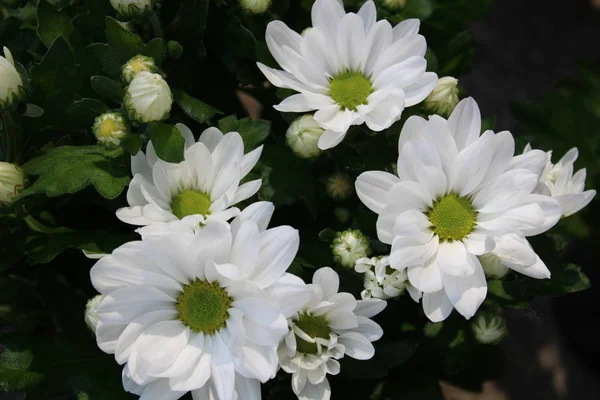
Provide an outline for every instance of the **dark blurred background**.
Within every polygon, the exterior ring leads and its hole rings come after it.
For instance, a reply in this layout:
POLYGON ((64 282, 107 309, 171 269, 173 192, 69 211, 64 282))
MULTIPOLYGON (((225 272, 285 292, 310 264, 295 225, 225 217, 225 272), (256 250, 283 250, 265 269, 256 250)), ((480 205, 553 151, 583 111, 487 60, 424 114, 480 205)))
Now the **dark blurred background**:
MULTIPOLYGON (((496 115, 495 131, 510 130, 517 136, 521 127, 513 112, 513 101, 543 102, 546 93, 564 79, 577 79, 582 64, 600 66, 600 0, 497 0, 492 12, 471 27, 477 39, 477 49, 472 70, 460 78, 460 85, 477 100, 484 116, 496 115)), ((502 343, 507 359, 507 370, 497 383, 485 385, 483 394, 474 394, 449 386, 443 387, 448 400, 483 400, 568 399, 585 400, 600 399, 600 283, 597 258, 583 244, 584 248, 575 247, 574 255, 592 282, 593 289, 559 298, 539 298, 524 310, 506 310, 509 337, 502 343)), ((596 126, 595 136, 600 132, 600 126, 596 126)), ((575 143, 579 143, 575 138, 579 132, 573 132, 575 143)), ((589 207, 599 204, 597 199, 589 207)))

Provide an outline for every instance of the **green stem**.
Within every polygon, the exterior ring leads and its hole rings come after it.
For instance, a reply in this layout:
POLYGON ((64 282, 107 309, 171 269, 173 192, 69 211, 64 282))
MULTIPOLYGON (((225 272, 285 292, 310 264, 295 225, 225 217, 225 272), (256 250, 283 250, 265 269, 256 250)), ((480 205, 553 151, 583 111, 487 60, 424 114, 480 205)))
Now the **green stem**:
POLYGON ((45 225, 36 219, 32 215, 28 215, 24 218, 24 222, 29 226, 31 230, 41 233, 49 234, 60 233, 70 232, 71 230, 67 228, 62 227, 56 228, 51 228, 45 225))
POLYGON ((12 163, 16 161, 16 134, 14 125, 10 111, 4 111, 1 116, 2 122, 2 130, 4 142, 4 151, 5 161, 12 163))
POLYGON ((159 18, 155 11, 154 11, 148 19, 154 35, 156 37, 163 38, 164 40, 164 32, 159 18))

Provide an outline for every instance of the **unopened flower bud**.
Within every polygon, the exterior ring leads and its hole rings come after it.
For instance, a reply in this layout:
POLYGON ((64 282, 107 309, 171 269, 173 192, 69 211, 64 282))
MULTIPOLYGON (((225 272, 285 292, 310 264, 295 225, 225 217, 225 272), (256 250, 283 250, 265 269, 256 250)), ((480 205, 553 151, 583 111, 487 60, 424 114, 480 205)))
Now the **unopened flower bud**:
POLYGON ((12 204, 19 193, 25 186, 25 174, 20 168, 13 164, 5 162, 0 162, 0 205, 12 204))
POLYGON ((161 75, 144 71, 137 74, 128 87, 125 97, 125 103, 130 119, 134 120, 141 123, 146 123, 154 121, 161 121, 167 118, 173 102, 173 97, 167 82, 163 79, 161 75))
POLYGON ((457 79, 452 77, 444 77, 439 79, 433 90, 424 101, 424 104, 427 111, 446 117, 450 115, 458 103, 459 102, 458 93, 459 92, 457 79))
POLYGON ((105 145, 109 144, 118 146, 128 133, 128 126, 122 115, 116 112, 110 112, 101 115, 96 118, 92 128, 94 136, 96 137, 99 142, 105 145))
POLYGON ((117 12, 118 16, 122 18, 133 18, 143 16, 151 13, 154 6, 155 0, 110 0, 110 2, 113 7, 117 12))
POLYGON ((371 254, 370 242, 369 238, 362 234, 361 230, 352 230, 350 229, 342 232, 338 232, 331 246, 334 257, 334 261, 340 265, 347 268, 354 268, 356 261, 371 254))
POLYGON ((271 0, 240 0, 240 4, 244 9, 253 14, 260 14, 265 12, 269 8, 271 4, 271 0))
POLYGON ((23 81, 21 76, 15 67, 14 60, 10 51, 7 47, 3 47, 4 57, 0 56, 0 110, 7 109, 14 103, 24 98, 25 96, 25 91, 23 85, 23 81))
POLYGON ((315 158, 320 155, 321 151, 318 147, 318 141, 324 131, 314 119, 312 115, 307 114, 294 120, 286 132, 286 140, 288 145, 299 158, 315 158))
POLYGON ((484 312, 480 312, 473 323, 472 328, 477 341, 483 344, 499 344, 507 333, 504 318, 498 315, 494 315, 484 312))
POLYGON ((173 40, 169 40, 167 44, 167 51, 170 57, 174 59, 179 59, 181 56, 183 52, 183 46, 178 42, 173 40))
POLYGON ((124 64, 122 68, 122 78, 125 83, 129 84, 139 73, 144 71, 148 72, 155 73, 159 71, 157 67, 153 58, 141 55, 136 55, 124 64))
POLYGON ((354 188, 349 176, 343 173, 334 173, 328 178, 326 188, 326 192, 328 196, 334 200, 345 200, 349 198, 354 192, 354 188))
POLYGON ((98 321, 97 312, 98 306, 104 297, 103 295, 97 295, 89 300, 86 305, 85 312, 85 321, 90 330, 95 333, 98 321))

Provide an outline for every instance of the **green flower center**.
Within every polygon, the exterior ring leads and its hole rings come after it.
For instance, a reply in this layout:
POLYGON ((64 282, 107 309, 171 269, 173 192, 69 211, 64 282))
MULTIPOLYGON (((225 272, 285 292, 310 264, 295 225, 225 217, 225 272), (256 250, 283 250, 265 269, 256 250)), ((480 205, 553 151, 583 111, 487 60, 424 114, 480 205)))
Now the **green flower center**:
POLYGON ((217 282, 211 283, 204 280, 196 279, 193 283, 184 286, 182 294, 177 299, 177 308, 179 312, 179 319, 186 325, 196 332, 202 332, 206 334, 212 334, 224 327, 229 316, 228 311, 233 300, 228 294, 217 282))
POLYGON ((209 214, 209 210, 211 203, 210 197, 206 194, 193 190, 187 190, 174 197, 171 203, 171 207, 172 213, 180 219, 190 215, 199 214, 205 216, 209 214))
POLYGON ((373 91, 371 83, 361 72, 345 72, 334 77, 330 82, 330 87, 329 96, 339 105, 347 109, 355 111, 358 105, 367 104, 367 98, 373 91))
POLYGON ((469 200, 465 198, 459 197, 455 194, 451 193, 434 202, 433 206, 427 214, 429 220, 433 226, 433 231, 439 236, 440 240, 445 241, 461 240, 471 233, 475 226, 477 213, 473 208, 469 200))
MULTIPOLYGON (((329 339, 330 330, 327 319, 323 316, 313 316, 309 314, 302 314, 295 323, 302 331, 312 338, 318 338, 329 339)), ((310 354, 318 354, 318 348, 316 343, 312 343, 300 338, 296 334, 297 350, 298 352, 310 354)))

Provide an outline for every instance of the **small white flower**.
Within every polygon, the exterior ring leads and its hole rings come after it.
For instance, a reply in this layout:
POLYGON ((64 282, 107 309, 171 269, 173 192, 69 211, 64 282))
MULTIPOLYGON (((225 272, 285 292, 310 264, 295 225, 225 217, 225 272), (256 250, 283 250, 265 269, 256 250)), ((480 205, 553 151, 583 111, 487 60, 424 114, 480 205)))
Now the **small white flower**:
POLYGON ((445 117, 449 116, 459 102, 458 94, 459 92, 457 79, 452 77, 444 77, 439 79, 434 89, 424 101, 425 108, 430 112, 438 114, 445 117))
POLYGON ((22 169, 13 164, 5 162, 0 162, 0 205, 5 204, 12 204, 19 193, 25 186, 25 175, 22 169))
POLYGON ((479 313, 476 318, 472 326, 473 331, 478 342, 485 344, 496 344, 500 343, 507 333, 504 318, 498 315, 492 315, 488 313, 479 313))
POLYGON ((407 270, 409 282, 423 293, 423 308, 429 319, 435 322, 445 320, 454 308, 467 319, 473 316, 487 295, 487 281, 478 257, 493 251, 507 258, 504 265, 516 271, 535 278, 548 278, 551 274, 528 243, 526 237, 541 233, 551 228, 560 219, 560 204, 550 197, 533 193, 538 183, 538 176, 535 172, 546 160, 537 153, 514 157, 514 141, 512 135, 506 131, 496 134, 491 131, 481 133, 481 118, 477 104, 470 98, 460 102, 448 120, 434 114, 428 120, 415 116, 408 119, 402 130, 399 141, 398 176, 380 171, 365 172, 358 177, 356 187, 358 196, 367 207, 378 214, 377 231, 379 240, 392 246, 390 258, 391 269, 407 270))
POLYGON ((380 257, 364 258, 357 260, 355 267, 356 272, 364 274, 364 285, 365 289, 361 292, 362 299, 377 298, 386 300, 400 296, 406 290, 415 301, 418 302, 422 294, 408 282, 408 278, 406 270, 394 270, 389 267, 389 257, 385 256, 380 257))
POLYGON ((351 197, 354 192, 354 188, 352 182, 347 174, 343 173, 335 173, 330 175, 327 181, 326 188, 326 192, 328 196, 334 200, 345 200, 351 197))
POLYGON ((117 362, 124 365, 123 380, 125 389, 141 396, 141 400, 156 399, 178 399, 190 390, 194 399, 232 400, 260 398, 260 384, 274 377, 277 370, 277 346, 289 330, 287 322, 308 300, 310 294, 306 284, 299 278, 286 272, 298 251, 299 239, 298 231, 286 225, 266 230, 273 208, 269 203, 262 203, 252 208, 248 208, 230 224, 215 220, 195 232, 180 224, 180 229, 161 236, 149 236, 123 245, 96 263, 90 273, 93 285, 104 297, 98 305, 96 335, 98 347, 107 353, 114 354, 117 362))
POLYGON ((282 112, 305 112, 317 110, 313 117, 325 130, 319 141, 319 147, 324 150, 334 147, 343 140, 350 126, 366 123, 372 131, 383 131, 399 119, 404 108, 417 104, 427 97, 437 82, 436 73, 426 72, 426 61, 424 57, 427 47, 424 37, 418 34, 419 21, 415 19, 405 20, 393 28, 387 20, 376 21, 376 7, 372 0, 367 1, 357 14, 351 13, 346 14, 341 0, 317 0, 312 7, 312 29, 302 35, 290 30, 282 21, 273 21, 267 26, 266 41, 270 52, 283 70, 273 69, 259 63, 259 67, 266 77, 275 86, 294 90, 300 93, 289 97, 274 108, 282 112))
POLYGON ((406 4, 408 0, 383 0, 383 5, 389 9, 394 10, 399 10, 405 7, 406 4))
POLYGON ((173 101, 173 97, 168 84, 159 74, 143 71, 138 73, 128 86, 124 101, 130 118, 135 121, 142 123, 146 123, 154 121, 162 121, 168 117, 173 101))
POLYGON ((344 267, 353 268, 357 260, 367 256, 371 253, 370 243, 369 238, 364 235, 360 230, 355 230, 349 229, 342 232, 337 232, 336 236, 331 246, 335 262, 344 267))
POLYGON ((15 67, 13 57, 10 51, 7 47, 3 47, 4 57, 0 56, 0 110, 8 108, 15 102, 23 98, 25 94, 22 77, 21 76, 15 67))
POLYGON ((123 18, 133 18, 141 16, 147 14, 151 13, 155 3, 155 0, 110 0, 112 7, 116 10, 118 15, 123 18))
POLYGON ((319 156, 321 152, 318 146, 318 141, 324 130, 314 119, 312 115, 308 114, 294 120, 286 132, 286 141, 288 146, 293 150, 295 154, 301 158, 315 158, 319 156))
POLYGON ((128 126, 125 120, 121 114, 116 112, 109 112, 96 117, 92 129, 94 135, 99 142, 106 145, 109 144, 118 146, 128 133, 128 126))
POLYGON ((373 357, 375 350, 371 343, 381 338, 383 332, 380 326, 370 319, 385 308, 386 302, 378 299, 356 300, 350 293, 338 293, 339 285, 339 276, 331 268, 325 267, 315 272, 312 283, 309 287, 311 295, 310 299, 288 322, 291 329, 279 346, 279 363, 284 371, 292 374, 292 387, 294 392, 300 399, 325 400, 330 399, 331 391, 326 375, 337 375, 340 371, 340 363, 336 361, 347 355, 358 360, 366 360, 373 357))
MULTIPOLYGON (((567 217, 579 211, 589 204, 596 195, 596 190, 590 190, 584 191, 585 186, 586 172, 585 168, 578 170, 574 175, 574 163, 578 157, 578 148, 572 148, 555 164, 551 163, 552 151, 547 152, 547 162, 543 170, 540 175, 540 184, 535 192, 553 197, 560 203, 562 210, 562 216, 567 217)), ((524 155, 532 151, 531 147, 528 143, 524 151, 524 155)))
POLYGON ((137 75, 139 73, 144 71, 152 73, 157 73, 159 70, 155 63, 153 58, 141 55, 136 55, 123 65, 122 70, 122 78, 125 83, 129 84, 137 75))
POLYGON ((187 223, 198 225, 210 218, 227 220, 236 215, 239 210, 230 207, 252 196, 260 189, 261 179, 254 180, 240 185, 240 180, 248 174, 257 162, 262 151, 262 146, 245 155, 243 141, 238 132, 231 132, 224 135, 216 128, 212 127, 205 130, 196 143, 192 133, 184 124, 175 125, 183 136, 185 141, 184 161, 177 163, 169 163, 158 158, 151 141, 147 144, 146 155, 141 151, 131 158, 131 166, 133 178, 128 188, 127 199, 130 206, 117 210, 117 217, 124 222, 134 225, 159 225, 149 229, 161 231, 165 228, 166 223, 182 219, 187 223))
POLYGON ((86 303, 85 314, 85 322, 88 327, 91 331, 95 333, 98 322, 98 318, 97 313, 98 306, 104 296, 102 295, 97 295, 92 298, 86 303))
POLYGON ((244 9, 253 14, 260 14, 265 12, 269 8, 271 4, 271 0, 240 0, 240 4, 244 9))

